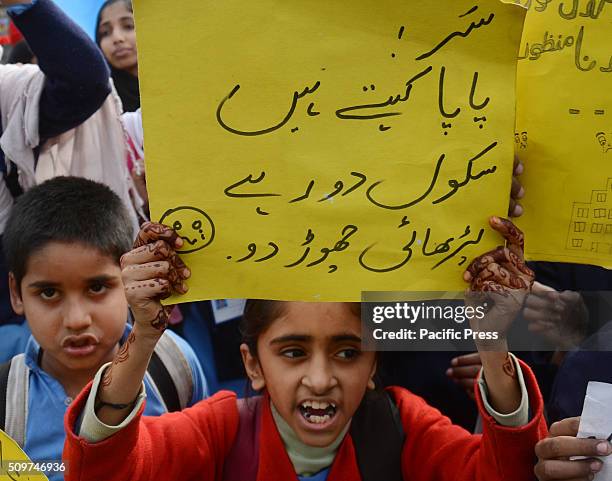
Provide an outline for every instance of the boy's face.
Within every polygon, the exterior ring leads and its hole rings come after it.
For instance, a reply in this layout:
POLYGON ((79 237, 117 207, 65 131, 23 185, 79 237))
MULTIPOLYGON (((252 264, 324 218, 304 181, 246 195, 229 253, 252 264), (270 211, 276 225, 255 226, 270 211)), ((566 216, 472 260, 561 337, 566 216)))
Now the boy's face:
POLYGON ((18 290, 14 276, 10 276, 11 299, 14 310, 26 317, 33 335, 44 351, 43 366, 52 370, 52 374, 61 374, 73 370, 95 370, 103 363, 112 360, 118 343, 124 331, 128 309, 121 278, 121 269, 113 259, 94 248, 78 243, 51 242, 33 254, 28 260, 25 275, 18 290))
POLYGON ((258 360, 251 357, 245 344, 241 348, 245 365, 255 389, 266 388, 276 409, 297 435, 301 441, 311 446, 323 447, 331 444, 341 433, 358 407, 368 386, 373 387, 372 378, 376 370, 375 353, 361 351, 361 321, 344 303, 311 303, 287 302, 284 311, 258 339, 258 360))

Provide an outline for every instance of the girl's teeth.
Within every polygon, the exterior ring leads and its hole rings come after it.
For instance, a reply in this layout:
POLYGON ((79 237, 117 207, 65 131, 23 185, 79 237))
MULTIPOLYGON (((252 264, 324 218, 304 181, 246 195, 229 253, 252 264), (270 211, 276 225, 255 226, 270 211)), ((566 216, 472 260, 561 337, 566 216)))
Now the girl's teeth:
POLYGON ((316 424, 321 424, 326 422, 330 419, 329 415, 320 416, 312 415, 307 418, 309 422, 316 424))

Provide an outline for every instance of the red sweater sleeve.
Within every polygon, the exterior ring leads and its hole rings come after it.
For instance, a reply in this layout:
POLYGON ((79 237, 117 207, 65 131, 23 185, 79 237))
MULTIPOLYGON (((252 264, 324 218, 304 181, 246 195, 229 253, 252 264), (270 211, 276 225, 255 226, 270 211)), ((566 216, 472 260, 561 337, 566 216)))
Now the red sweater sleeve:
POLYGON ((99 443, 89 443, 75 434, 74 427, 84 407, 91 388, 90 383, 70 407, 66 414, 65 423, 66 438, 63 455, 66 466, 65 481, 177 481, 221 480, 224 460, 232 445, 238 426, 238 415, 235 393, 220 392, 188 409, 179 412, 166 414, 159 417, 142 417, 143 407, 133 421, 121 431, 99 443))
POLYGON ((533 471, 535 460, 534 450, 536 442, 546 436, 547 430, 543 415, 543 400, 533 373, 527 365, 521 362, 530 402, 531 420, 527 425, 516 428, 502 427, 486 412, 477 388, 477 402, 484 426, 482 435, 473 435, 461 427, 452 424, 450 420, 428 404, 423 399, 400 388, 389 389, 398 406, 406 436, 402 457, 403 478, 413 481, 527 481, 534 478, 533 471))

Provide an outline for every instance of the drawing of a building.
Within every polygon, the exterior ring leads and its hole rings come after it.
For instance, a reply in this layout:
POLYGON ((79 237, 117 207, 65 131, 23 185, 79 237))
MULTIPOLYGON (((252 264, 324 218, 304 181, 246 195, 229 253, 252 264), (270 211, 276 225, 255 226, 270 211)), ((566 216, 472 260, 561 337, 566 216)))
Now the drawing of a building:
POLYGON ((566 248, 570 250, 576 250, 596 252, 600 254, 612 254, 612 178, 607 178, 606 190, 593 190, 590 203, 574 202, 571 220, 569 227, 566 248))

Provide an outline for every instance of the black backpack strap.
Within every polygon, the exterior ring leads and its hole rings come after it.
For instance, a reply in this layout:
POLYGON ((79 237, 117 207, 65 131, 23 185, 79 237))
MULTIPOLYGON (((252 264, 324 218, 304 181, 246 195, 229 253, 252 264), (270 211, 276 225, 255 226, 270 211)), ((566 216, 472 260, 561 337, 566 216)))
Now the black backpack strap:
POLYGON ((259 464, 259 433, 261 429, 261 413, 262 397, 258 396, 250 398, 237 400, 237 407, 239 414, 239 423, 237 432, 231 449, 224 462, 224 470, 222 479, 225 481, 256 481, 259 464))
POLYGON ((159 391, 162 398, 169 412, 181 411, 181 405, 176 387, 169 372, 159 356, 155 351, 153 353, 147 369, 159 391))
POLYGON ((405 436, 399 411, 392 398, 384 391, 368 391, 351 422, 350 434, 354 444, 357 460, 362 481, 402 481, 401 456, 405 436))
POLYGON ((0 429, 5 430, 6 410, 7 396, 8 380, 11 363, 11 359, 9 361, 0 365, 0 429))

